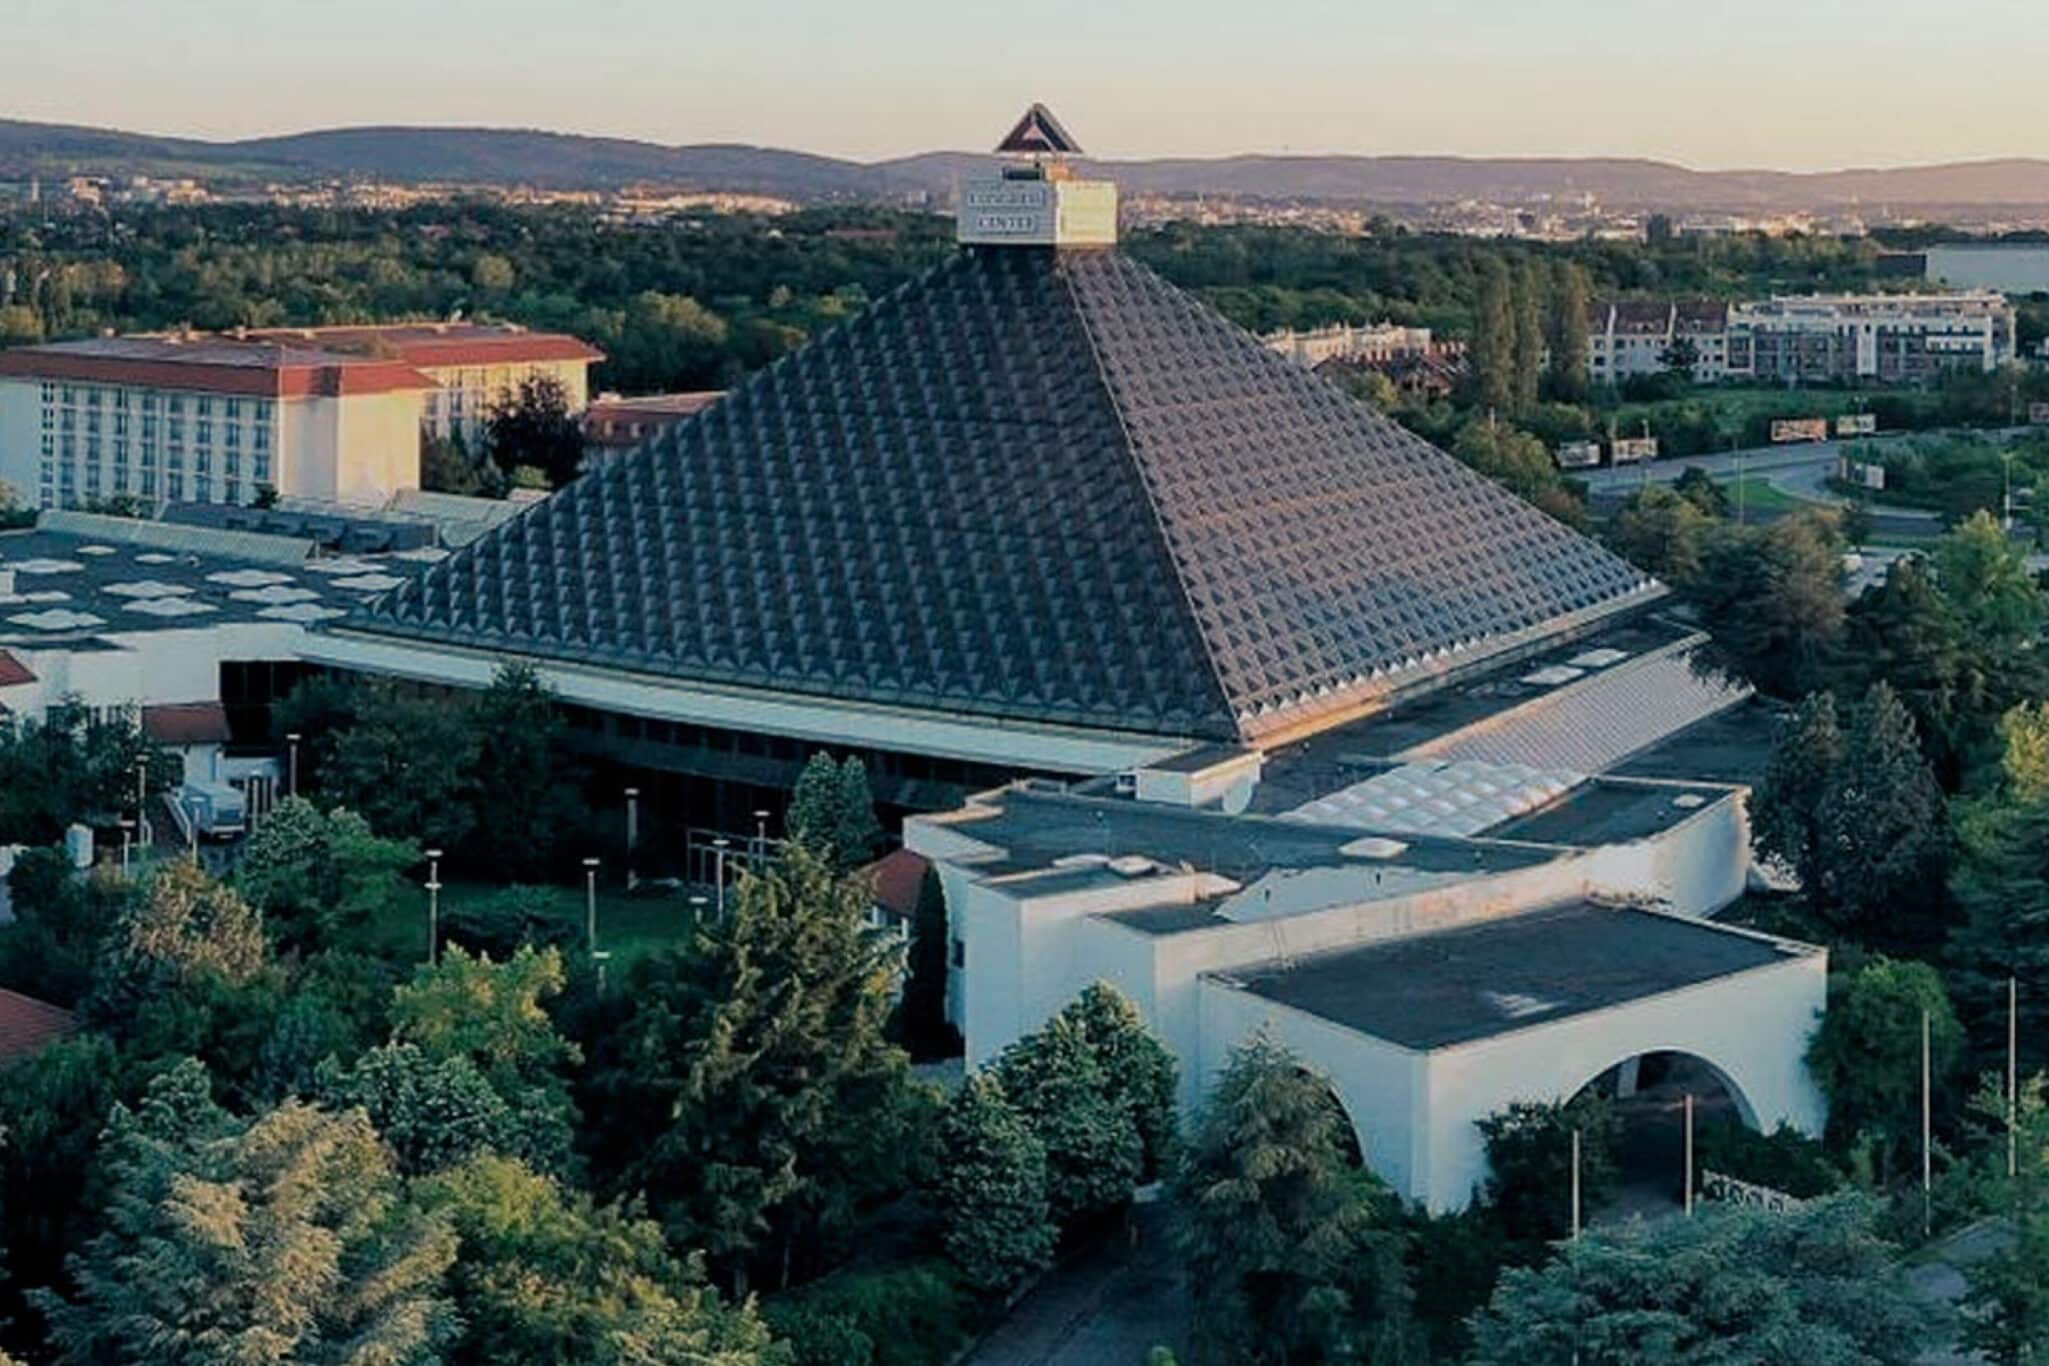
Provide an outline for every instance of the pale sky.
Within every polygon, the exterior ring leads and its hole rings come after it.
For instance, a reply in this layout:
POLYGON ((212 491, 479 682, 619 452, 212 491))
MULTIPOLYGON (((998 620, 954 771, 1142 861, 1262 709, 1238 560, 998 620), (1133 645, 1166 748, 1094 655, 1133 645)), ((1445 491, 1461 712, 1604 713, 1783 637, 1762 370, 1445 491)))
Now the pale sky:
POLYGON ((2049 19, 2040 0, 1138 0, 178 0, 0 0, 0 116, 220 139, 371 122, 524 126, 675 142, 744 141, 869 160, 942 147, 984 150, 1031 99, 1045 100, 1091 154, 1110 158, 1274 152, 1649 156, 1699 167, 1826 168, 2049 153, 2041 80, 2049 67, 2049 19))

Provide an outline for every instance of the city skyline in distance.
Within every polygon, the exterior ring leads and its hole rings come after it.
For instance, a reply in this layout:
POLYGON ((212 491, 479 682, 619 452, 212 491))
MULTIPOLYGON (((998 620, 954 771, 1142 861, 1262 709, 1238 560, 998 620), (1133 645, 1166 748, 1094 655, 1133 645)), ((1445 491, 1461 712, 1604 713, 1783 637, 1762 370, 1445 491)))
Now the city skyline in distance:
POLYGON ((1438 6, 1365 5, 1341 12, 1303 0, 1252 7, 1146 0, 1105 13, 1074 0, 1052 0, 1031 10, 911 0, 855 9, 806 0, 709 16, 643 0, 620 0, 596 24, 526 0, 424 7, 358 0, 340 25, 331 9, 224 0, 208 7, 208 32, 234 41, 197 42, 184 6, 102 0, 88 7, 36 7, 9 20, 10 84, 0 116, 227 141, 318 128, 400 125, 535 128, 678 145, 742 143, 870 162, 940 149, 976 150, 1033 98, 1049 102, 1091 152, 1114 160, 1254 154, 1648 158, 1697 169, 1841 170, 2049 154, 2031 101, 2049 36, 2005 0, 1964 0, 1933 19, 1897 0, 1787 6, 1740 0, 1718 7, 1458 0, 1438 6))

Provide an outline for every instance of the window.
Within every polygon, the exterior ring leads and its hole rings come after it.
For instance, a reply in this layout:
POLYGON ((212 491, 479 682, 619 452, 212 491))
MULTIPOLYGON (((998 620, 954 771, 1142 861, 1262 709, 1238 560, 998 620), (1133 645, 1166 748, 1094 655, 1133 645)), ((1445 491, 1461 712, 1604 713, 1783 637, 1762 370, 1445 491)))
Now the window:
POLYGON ((258 482, 269 482, 271 478, 271 465, 267 454, 260 453, 255 457, 253 475, 258 482))
POLYGON ((223 410, 225 418, 230 422, 238 421, 241 415, 241 400, 234 398, 224 400, 223 410))
POLYGON ((209 417, 213 411, 213 399, 209 396, 200 396, 195 401, 195 413, 201 417, 209 417))
POLYGON ((227 503, 238 505, 242 502, 241 488, 238 481, 231 479, 225 484, 224 499, 227 503))
POLYGON ((270 399, 260 399, 255 402, 255 418, 260 423, 268 423, 272 420, 273 412, 273 405, 270 399))
POLYGON ((141 397, 141 409, 146 414, 152 414, 157 411, 159 404, 159 396, 153 392, 144 392, 141 397))

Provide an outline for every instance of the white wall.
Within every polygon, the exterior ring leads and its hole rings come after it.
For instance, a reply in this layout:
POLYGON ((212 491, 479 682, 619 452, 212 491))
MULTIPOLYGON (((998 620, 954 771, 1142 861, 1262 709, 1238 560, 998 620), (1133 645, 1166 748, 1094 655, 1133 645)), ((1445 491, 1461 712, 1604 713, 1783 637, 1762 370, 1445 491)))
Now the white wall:
POLYGON ((38 500, 41 457, 40 448, 41 426, 40 383, 32 379, 0 378, 0 480, 8 484, 21 504, 34 507, 38 500))
POLYGON ((1566 1100, 1612 1065, 1649 1052, 1674 1051, 1693 1054, 1713 1065, 1734 1089, 1745 1119, 1768 1131, 1784 1121, 1799 1131, 1818 1136, 1826 1117, 1826 1104, 1804 1066, 1807 1043, 1826 1005, 1827 954, 1817 950, 1765 968, 1429 1054, 1425 1160, 1413 1173, 1409 1194, 1437 1210, 1460 1208, 1486 1173, 1484 1147, 1474 1122, 1516 1100, 1566 1100))

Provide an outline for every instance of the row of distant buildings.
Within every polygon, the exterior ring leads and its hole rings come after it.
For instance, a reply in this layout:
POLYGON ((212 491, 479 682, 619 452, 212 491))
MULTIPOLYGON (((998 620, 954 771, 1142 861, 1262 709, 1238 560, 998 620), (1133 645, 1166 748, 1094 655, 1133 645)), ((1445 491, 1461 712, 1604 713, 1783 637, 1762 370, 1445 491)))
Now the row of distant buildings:
POLYGON ((1706 300, 1626 300, 1597 302, 1590 311, 1587 365, 1594 384, 1613 384, 1687 365, 1696 380, 1780 383, 1921 383, 1954 369, 1988 371, 2015 357, 2015 311, 2002 294, 1976 290, 1953 293, 1787 296, 1740 304, 1706 300))
POLYGON ((772 195, 633 184, 609 191, 456 183, 401 184, 393 182, 349 180, 233 186, 213 185, 191 178, 77 175, 0 182, 0 213, 12 206, 59 212, 100 211, 122 207, 198 205, 216 203, 266 203, 285 207, 398 211, 424 204, 479 200, 515 206, 575 206, 595 209, 618 222, 659 222, 686 215, 710 213, 778 216, 800 207, 792 200, 772 195))

